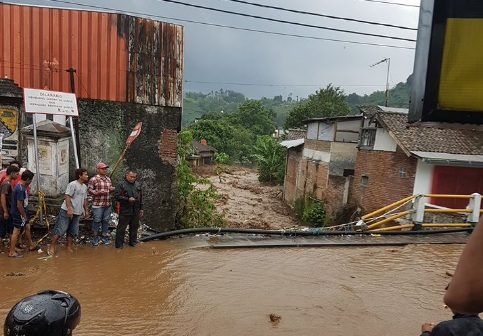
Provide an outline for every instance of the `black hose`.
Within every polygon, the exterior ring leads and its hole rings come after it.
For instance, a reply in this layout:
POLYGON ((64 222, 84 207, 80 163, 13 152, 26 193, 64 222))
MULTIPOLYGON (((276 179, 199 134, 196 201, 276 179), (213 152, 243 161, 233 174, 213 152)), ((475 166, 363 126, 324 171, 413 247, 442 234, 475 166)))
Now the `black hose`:
POLYGON ((165 239, 174 236, 190 234, 211 233, 215 234, 228 233, 253 234, 267 235, 286 236, 294 237, 299 236, 333 236, 356 235, 416 235, 439 234, 466 232, 471 233, 474 227, 451 229, 423 230, 415 231, 410 230, 402 231, 329 231, 323 228, 315 228, 304 231, 290 229, 288 230, 274 230, 252 229, 228 228, 222 228, 204 227, 202 228, 194 228, 171 231, 155 234, 140 238, 139 241, 145 242, 157 239, 165 239))

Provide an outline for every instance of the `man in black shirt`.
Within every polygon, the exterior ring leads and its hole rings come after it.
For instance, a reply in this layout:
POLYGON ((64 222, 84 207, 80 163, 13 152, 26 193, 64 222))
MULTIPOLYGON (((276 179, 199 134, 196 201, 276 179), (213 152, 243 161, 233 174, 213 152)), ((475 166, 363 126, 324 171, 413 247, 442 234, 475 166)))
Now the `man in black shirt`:
POLYGON ((119 219, 116 231, 115 246, 117 248, 123 248, 125 232, 128 225, 129 225, 129 245, 133 247, 137 245, 137 233, 140 219, 143 215, 143 203, 141 185, 136 180, 138 174, 131 170, 126 173, 125 178, 116 188, 114 193, 116 201, 118 202, 119 219))

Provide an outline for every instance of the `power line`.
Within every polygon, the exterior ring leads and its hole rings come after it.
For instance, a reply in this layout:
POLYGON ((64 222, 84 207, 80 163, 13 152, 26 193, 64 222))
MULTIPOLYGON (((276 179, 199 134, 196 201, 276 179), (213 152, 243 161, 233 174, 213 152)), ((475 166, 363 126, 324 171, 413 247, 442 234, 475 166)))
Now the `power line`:
POLYGON ((308 15, 333 19, 361 23, 373 25, 382 26, 394 28, 417 31, 417 28, 403 26, 395 25, 384 23, 369 21, 362 20, 350 18, 329 15, 317 13, 290 9, 282 7, 273 6, 261 4, 240 0, 221 0, 224 1, 228 1, 243 4, 264 8, 277 10, 300 14, 308 15))
POLYGON ((391 36, 387 35, 367 33, 349 30, 333 28, 322 26, 307 24, 284 20, 276 19, 255 15, 247 14, 231 11, 210 7, 203 6, 199 5, 190 4, 174 0, 156 0, 159 1, 182 5, 184 6, 207 10, 246 17, 269 21, 311 28, 321 29, 326 30, 338 32, 347 33, 366 36, 399 40, 404 41, 415 42, 417 41, 413 39, 391 36))
POLYGON ((309 39, 354 44, 401 49, 415 50, 415 47, 402 46, 367 42, 363 42, 347 40, 328 38, 317 37, 304 35, 283 33, 263 30, 247 28, 211 23, 197 21, 164 16, 163 16, 131 11, 125 11, 107 7, 92 5, 88 5, 69 1, 59 0, 48 0, 48 1, 73 5, 100 10, 105 10, 130 15, 134 15, 148 17, 171 20, 182 22, 225 28, 253 32, 275 35, 309 39))
POLYGON ((411 7, 419 8, 419 6, 418 5, 414 5, 402 3, 396 3, 387 1, 377 0, 359 0, 361 1, 377 3, 392 5, 400 6, 411 7))

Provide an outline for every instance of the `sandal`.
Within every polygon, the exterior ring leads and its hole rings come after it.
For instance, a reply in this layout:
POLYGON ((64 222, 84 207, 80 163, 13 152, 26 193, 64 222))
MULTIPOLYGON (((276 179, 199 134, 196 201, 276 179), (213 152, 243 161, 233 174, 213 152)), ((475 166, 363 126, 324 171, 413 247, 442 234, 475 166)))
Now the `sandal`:
POLYGON ((33 252, 31 251, 37 251, 41 248, 38 244, 32 248, 29 248, 29 251, 33 252))
POLYGON ((17 253, 13 254, 15 255, 8 255, 9 258, 23 258, 23 255, 21 255, 17 253))

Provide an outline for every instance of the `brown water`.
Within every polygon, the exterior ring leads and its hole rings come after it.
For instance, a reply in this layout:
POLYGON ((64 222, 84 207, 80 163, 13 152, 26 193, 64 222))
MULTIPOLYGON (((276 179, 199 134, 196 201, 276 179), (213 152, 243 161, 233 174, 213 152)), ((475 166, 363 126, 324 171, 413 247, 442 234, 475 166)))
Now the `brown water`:
POLYGON ((31 253, 22 259, 8 259, 4 254, 0 255, 1 284, 0 315, 2 322, 11 306, 22 297, 40 290, 51 288, 68 291, 78 298, 82 306, 82 320, 74 334, 81 335, 352 335, 419 335, 421 322, 450 319, 450 311, 443 308, 442 297, 449 279, 445 272, 453 270, 464 245, 410 245, 402 247, 270 248, 242 249, 213 249, 208 247, 206 236, 143 243, 134 248, 126 247, 122 250, 106 247, 77 246, 74 253, 69 254, 61 250, 53 259, 37 259, 43 255, 31 253), (271 322, 268 316, 272 313, 282 316, 278 323, 271 322))

